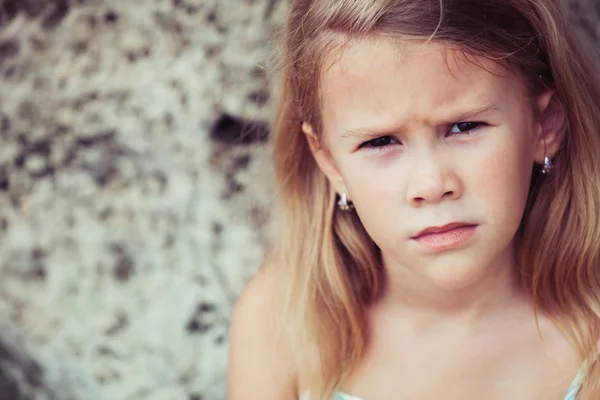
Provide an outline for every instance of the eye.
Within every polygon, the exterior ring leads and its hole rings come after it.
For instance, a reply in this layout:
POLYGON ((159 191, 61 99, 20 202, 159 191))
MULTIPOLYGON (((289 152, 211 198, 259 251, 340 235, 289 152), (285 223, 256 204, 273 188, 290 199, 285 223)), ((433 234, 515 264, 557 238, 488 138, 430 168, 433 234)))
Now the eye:
POLYGON ((389 146, 400 143, 398 140, 391 136, 383 136, 366 142, 360 145, 360 148, 365 148, 368 150, 380 150, 389 146))
POLYGON ((451 126, 450 134, 461 135, 468 135, 481 128, 485 124, 481 122, 461 122, 455 124, 451 126))

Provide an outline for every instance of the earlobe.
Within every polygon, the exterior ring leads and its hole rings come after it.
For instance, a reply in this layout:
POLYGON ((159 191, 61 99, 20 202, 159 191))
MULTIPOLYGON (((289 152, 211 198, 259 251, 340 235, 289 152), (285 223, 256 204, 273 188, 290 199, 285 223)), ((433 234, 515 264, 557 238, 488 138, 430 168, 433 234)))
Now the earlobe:
POLYGON ((538 114, 538 131, 536 136, 535 159, 537 163, 544 164, 545 157, 552 159, 559 149, 563 141, 566 134, 567 124, 566 117, 563 106, 554 91, 547 90, 537 98, 538 114))
POLYGON ((332 156, 330 151, 324 146, 321 143, 317 137, 311 125, 306 122, 302 122, 302 129, 314 158, 320 169, 328 179, 334 190, 338 193, 347 193, 343 177, 341 175, 335 161, 332 156))

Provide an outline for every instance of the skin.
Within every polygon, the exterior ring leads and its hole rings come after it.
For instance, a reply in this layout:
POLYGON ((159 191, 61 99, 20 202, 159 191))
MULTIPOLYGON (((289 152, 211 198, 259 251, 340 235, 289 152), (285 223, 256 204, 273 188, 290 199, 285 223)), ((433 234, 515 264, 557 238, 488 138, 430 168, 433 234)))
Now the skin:
MULTIPOLYGON (((448 310, 471 307, 488 295, 497 296, 495 288, 500 280, 512 296, 515 270, 513 240, 523 214, 534 162, 542 162, 545 152, 555 152, 557 145, 544 147, 542 127, 535 119, 521 82, 514 74, 488 62, 484 64, 492 73, 464 60, 459 53, 436 44, 399 46, 393 42, 368 40, 352 42, 323 79, 323 121, 324 147, 319 144, 311 127, 305 123, 304 129, 316 159, 338 193, 347 193, 368 233, 381 249, 390 281, 390 295, 403 301, 409 296, 411 302, 448 310), (477 223, 476 235, 459 250, 429 251, 410 239, 425 228, 452 222, 477 223), (464 129, 464 122, 480 122, 475 129, 464 129), (494 282, 487 282, 487 275, 493 275, 494 282), (477 288, 482 284, 486 285, 485 291, 477 288)), ((538 100, 541 107, 548 103, 550 93, 543 93, 538 100)))
MULTIPOLYGON (((436 43, 420 45, 395 43, 389 39, 373 38, 351 41, 324 72, 322 83, 322 132, 315 132, 307 122, 302 127, 317 163, 338 193, 346 193, 370 236, 382 250, 388 286, 380 301, 369 309, 371 336, 364 360, 340 389, 366 400, 405 399, 562 399, 581 362, 572 346, 547 316, 541 314, 536 322, 531 303, 519 288, 513 241, 524 211, 533 166, 556 153, 565 134, 564 111, 550 90, 530 96, 521 77, 486 60, 479 60, 484 68, 466 61, 461 53, 436 43), (425 248, 412 239, 422 229, 454 222, 467 222, 476 225, 475 234, 458 248, 435 251, 425 248)), ((285 355, 273 355, 269 350, 269 330, 256 327, 256 316, 267 309, 270 280, 261 273, 243 293, 233 318, 230 384, 230 399, 294 399, 303 389, 292 369, 285 368, 285 355), (243 337, 265 346, 245 355, 239 350, 243 337)))
MULTIPOLYGON (((519 290, 513 241, 525 208, 533 165, 553 156, 562 140, 564 115, 550 91, 539 94, 532 103, 522 78, 506 69, 481 59, 482 67, 469 62, 458 52, 438 44, 400 45, 389 40, 365 40, 352 42, 323 76, 323 142, 319 142, 309 124, 302 126, 316 159, 338 193, 347 193, 369 235, 381 247, 388 283, 384 297, 371 311, 374 339, 363 369, 346 386, 368 399, 391 398, 402 389, 408 398, 449 398, 440 388, 455 387, 461 376, 479 376, 479 388, 455 390, 456 396, 475 395, 480 388, 489 399, 494 385, 476 357, 481 348, 491 352, 489 369, 511 360, 502 360, 504 349, 527 345, 517 368, 547 359, 543 349, 550 346, 563 362, 553 362, 552 372, 541 363, 532 370, 546 372, 518 374, 526 379, 510 380, 498 390, 498 397, 540 393, 545 378, 571 372, 574 353, 548 320, 542 322, 551 343, 540 343, 530 303, 519 290), (474 236, 461 247, 438 251, 425 248, 411 238, 427 227, 444 225, 453 222, 466 222, 477 226, 474 236), (426 385, 423 379, 439 361, 440 353, 463 363, 440 366, 437 385, 426 385), (403 384, 385 394, 385 366, 394 363, 395 381, 402 370, 407 378, 403 384), (514 325, 510 335, 498 336, 500 328, 514 325), (422 361, 417 364, 402 362, 408 358, 422 361)), ((567 389, 558 385, 549 395, 558 396, 567 389)), ((495 372, 500 376, 512 376, 510 369, 495 372)))

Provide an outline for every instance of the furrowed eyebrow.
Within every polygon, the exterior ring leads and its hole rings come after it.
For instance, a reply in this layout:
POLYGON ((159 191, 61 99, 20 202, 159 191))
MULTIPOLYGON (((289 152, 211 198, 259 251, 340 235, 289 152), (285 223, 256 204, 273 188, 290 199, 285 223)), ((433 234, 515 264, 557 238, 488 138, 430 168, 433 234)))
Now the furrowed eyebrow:
MULTIPOLYGON (((344 131, 339 135, 343 138, 359 138, 357 139, 372 138, 392 135, 403 131, 403 124, 399 124, 399 125, 386 128, 377 129, 365 128, 352 129, 344 131)), ((445 120, 450 120, 454 123, 463 122, 474 121, 474 119, 486 117, 500 110, 500 107, 493 105, 488 105, 480 108, 471 110, 454 112, 451 118, 445 118, 445 120)))

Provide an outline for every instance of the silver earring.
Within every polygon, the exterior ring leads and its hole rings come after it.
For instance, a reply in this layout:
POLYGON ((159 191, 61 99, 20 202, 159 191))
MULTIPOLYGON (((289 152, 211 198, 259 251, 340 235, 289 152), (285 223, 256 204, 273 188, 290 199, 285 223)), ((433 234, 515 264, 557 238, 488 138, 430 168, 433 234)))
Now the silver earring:
POLYGON ((340 197, 338 202, 337 203, 338 206, 340 210, 345 211, 349 211, 349 210, 354 208, 354 205, 350 202, 348 201, 346 193, 342 193, 338 196, 340 197))
POLYGON ((542 174, 547 175, 553 168, 553 164, 551 160, 546 156, 544 160, 544 164, 542 168, 542 174))

